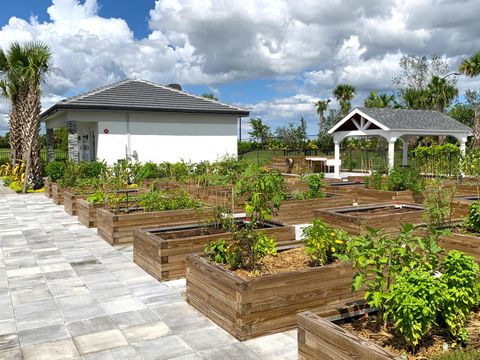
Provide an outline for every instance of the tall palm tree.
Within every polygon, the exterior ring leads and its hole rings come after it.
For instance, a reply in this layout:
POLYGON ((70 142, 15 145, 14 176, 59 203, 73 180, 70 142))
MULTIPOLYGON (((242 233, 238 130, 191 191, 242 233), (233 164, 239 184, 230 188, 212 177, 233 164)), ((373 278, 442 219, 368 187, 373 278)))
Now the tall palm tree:
POLYGON ((320 100, 315 103, 316 109, 319 116, 319 134, 321 133, 324 128, 325 119, 324 114, 328 107, 328 104, 332 101, 329 99, 325 100, 320 100))
POLYGON ((432 109, 432 101, 430 92, 427 90, 411 87, 402 90, 401 94, 401 98, 403 101, 404 105, 407 109, 422 110, 427 110, 432 109))
POLYGON ((427 89, 430 93, 432 104, 435 109, 441 112, 445 112, 444 111, 458 95, 458 89, 453 85, 448 82, 445 78, 441 78, 437 76, 433 76, 430 83, 428 85, 427 89))
POLYGON ((343 115, 347 115, 351 108, 351 101, 355 96, 356 94, 356 90, 354 86, 349 84, 338 84, 334 90, 333 89, 333 94, 338 101, 339 101, 341 109, 343 115))
POLYGON ((5 52, 0 47, 0 95, 5 98, 10 102, 9 121, 9 137, 10 153, 12 168, 15 164, 17 159, 22 157, 22 145, 20 129, 21 129, 21 106, 22 104, 21 100, 22 86, 18 75, 12 62, 13 60, 11 52, 5 52))
MULTIPOLYGON (((480 75, 480 51, 464 60, 459 67, 459 71, 469 77, 475 77, 480 75)), ((480 109, 477 107, 475 107, 475 119, 474 123, 473 136, 472 147, 478 147, 480 144, 480 109)))
POLYGON ((14 42, 10 47, 7 54, 8 61, 12 65, 10 71, 18 81, 20 91, 18 101, 20 105, 19 110, 17 115, 21 118, 22 157, 25 162, 25 179, 23 191, 25 192, 28 185, 38 190, 42 185, 42 171, 41 167, 39 129, 40 129, 41 95, 41 85, 45 79, 46 74, 53 70, 51 63, 51 53, 48 46, 40 42, 30 42, 23 45, 14 42))

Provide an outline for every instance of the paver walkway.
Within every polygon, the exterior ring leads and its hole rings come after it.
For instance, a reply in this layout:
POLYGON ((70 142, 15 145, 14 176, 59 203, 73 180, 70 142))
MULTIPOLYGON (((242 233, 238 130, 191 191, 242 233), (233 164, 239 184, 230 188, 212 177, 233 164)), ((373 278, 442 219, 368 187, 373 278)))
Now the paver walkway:
POLYGON ((0 186, 0 359, 33 359, 37 360, 70 359, 173 359, 182 360, 205 359, 297 359, 296 334, 295 330, 242 342, 238 341, 188 305, 184 300, 185 280, 160 283, 151 277, 131 261, 132 247, 113 248, 97 236, 95 229, 88 229, 79 224, 76 217, 71 217, 42 194, 17 195, 0 186))

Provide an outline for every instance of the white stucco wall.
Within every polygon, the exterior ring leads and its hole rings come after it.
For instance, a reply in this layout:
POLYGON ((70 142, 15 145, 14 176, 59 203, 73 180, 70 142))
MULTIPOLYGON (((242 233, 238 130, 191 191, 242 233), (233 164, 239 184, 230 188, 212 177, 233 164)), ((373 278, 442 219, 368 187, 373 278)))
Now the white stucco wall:
POLYGON ((115 119, 100 119, 98 123, 98 137, 97 158, 112 163, 120 159, 124 159, 127 153, 133 155, 136 151, 139 161, 144 162, 148 161, 159 162, 165 161, 174 162, 182 160, 196 162, 206 160, 213 161, 228 154, 233 156, 237 156, 237 120, 236 116, 188 114, 128 113, 124 114, 115 119), (108 128, 108 135, 103 131, 108 128))
POLYGON ((142 162, 150 161, 159 162, 165 161, 174 162, 182 160, 196 162, 205 160, 214 161, 226 155, 237 156, 237 117, 233 115, 217 115, 209 114, 129 112, 68 110, 65 114, 60 114, 46 123, 47 127, 65 127, 67 121, 76 121, 79 134, 86 134, 95 129, 96 135, 95 142, 97 146, 96 156, 98 160, 103 160, 111 164, 121 159, 125 159, 127 154, 133 155, 135 151, 138 155, 138 160, 142 162), (108 129, 108 133, 105 133, 104 129, 108 129))

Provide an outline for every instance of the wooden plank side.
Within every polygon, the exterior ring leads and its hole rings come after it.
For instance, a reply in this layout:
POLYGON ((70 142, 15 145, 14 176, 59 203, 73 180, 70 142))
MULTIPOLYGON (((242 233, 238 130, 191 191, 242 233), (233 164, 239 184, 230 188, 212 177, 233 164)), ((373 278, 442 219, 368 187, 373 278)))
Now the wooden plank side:
POLYGON ((309 312, 298 315, 297 319, 299 332, 298 343, 299 359, 318 359, 345 360, 358 359, 381 360, 400 360, 401 358, 390 353, 377 345, 362 339, 329 321, 324 319, 309 312))

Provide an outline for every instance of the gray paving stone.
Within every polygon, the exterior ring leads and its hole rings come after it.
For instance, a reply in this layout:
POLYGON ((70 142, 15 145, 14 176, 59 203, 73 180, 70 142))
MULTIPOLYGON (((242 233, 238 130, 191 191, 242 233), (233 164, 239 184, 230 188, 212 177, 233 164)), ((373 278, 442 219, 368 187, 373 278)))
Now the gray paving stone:
POLYGON ((0 185, 0 281, 0 359, 86 359, 90 360, 101 359, 173 359, 180 360, 217 359, 296 359, 296 332, 292 331, 240 343, 185 302, 185 279, 159 283, 132 262, 132 244, 112 247, 97 236, 95 229, 88 229, 79 224, 77 219, 66 214, 61 206, 57 206, 41 194, 7 195, 0 185))
POLYGON ((37 328, 20 331, 18 334, 22 347, 38 344, 38 343, 51 342, 57 340, 64 339, 69 337, 69 332, 64 324, 57 324, 44 327, 37 328))
POLYGON ((76 345, 82 355, 85 354, 116 348, 126 346, 129 344, 121 332, 117 329, 112 329, 114 330, 110 330, 79 336, 74 338, 76 345))
POLYGON ((77 321, 68 323, 67 327, 71 335, 75 337, 78 336, 105 331, 108 330, 116 329, 116 325, 109 316, 103 316, 101 317, 92 318, 90 319, 77 321))
POLYGON ((22 350, 24 360, 59 360, 80 359, 80 354, 79 354, 75 345, 71 339, 58 340, 58 341, 42 343, 21 348, 22 350))
POLYGON ((184 342, 177 336, 173 335, 168 336, 164 337, 154 340, 145 342, 140 345, 134 346, 139 356, 145 359, 154 359, 158 360, 171 359, 177 357, 194 353, 194 351, 184 342))
POLYGON ((195 351, 199 351, 218 347, 222 347, 236 343, 238 341, 224 331, 215 327, 210 328, 199 328, 193 331, 188 332, 181 335, 180 338, 187 344, 195 351))
POLYGON ((113 314, 109 317, 117 324, 120 329, 134 326, 148 324, 160 321, 159 318, 155 313, 148 309, 143 309, 136 311, 125 312, 123 313, 113 314))

